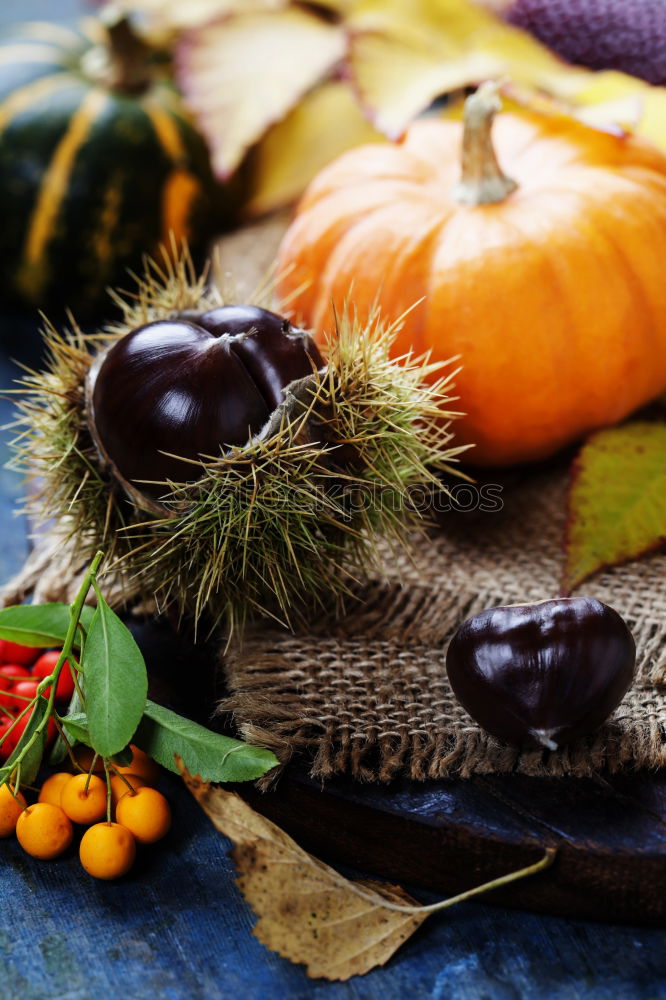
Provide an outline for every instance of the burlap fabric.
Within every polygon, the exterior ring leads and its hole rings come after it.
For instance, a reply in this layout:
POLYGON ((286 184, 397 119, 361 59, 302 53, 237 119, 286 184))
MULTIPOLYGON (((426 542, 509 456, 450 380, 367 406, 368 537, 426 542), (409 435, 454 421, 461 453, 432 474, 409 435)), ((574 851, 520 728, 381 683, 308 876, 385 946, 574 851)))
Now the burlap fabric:
MULTIPOLYGON (((383 577, 360 582, 344 616, 313 614, 308 628, 292 633, 259 625, 223 658, 229 692, 220 710, 232 712, 244 738, 272 748, 284 762, 294 756, 308 761, 312 774, 324 778, 344 772, 359 779, 387 781, 399 775, 418 779, 471 776, 476 773, 520 771, 528 774, 585 776, 604 769, 656 768, 666 763, 666 555, 660 555, 613 569, 585 583, 577 592, 593 595, 615 607, 626 618, 637 640, 638 666, 635 683, 610 722, 590 738, 559 752, 537 751, 521 753, 484 734, 460 707, 448 686, 444 658, 450 636, 463 618, 488 607, 557 596, 560 588, 567 467, 531 473, 503 489, 502 512, 442 515, 441 528, 415 540, 410 551, 399 555, 387 551, 383 577)), ((216 275, 221 285, 234 284, 240 301, 266 280, 290 215, 285 212, 225 237, 217 244, 216 275)))
POLYGON ((636 682, 610 721, 594 735, 558 752, 540 751, 520 752, 483 733, 454 699, 445 672, 445 651, 454 629, 468 615, 494 606, 557 596, 562 566, 561 547, 565 508, 566 468, 536 472, 504 489, 501 512, 441 515, 441 527, 415 539, 411 553, 396 557, 388 553, 383 577, 360 582, 343 615, 314 615, 310 626, 293 633, 259 625, 224 657, 229 693, 221 708, 232 712, 244 738, 272 748, 284 762, 294 755, 308 760, 312 775, 324 778, 345 772, 359 779, 387 781, 399 775, 416 779, 466 777, 480 773, 517 771, 534 775, 588 775, 603 770, 655 768, 666 762, 666 556, 659 555, 609 570, 584 584, 578 592, 595 596, 616 608, 632 627, 639 651, 636 682))

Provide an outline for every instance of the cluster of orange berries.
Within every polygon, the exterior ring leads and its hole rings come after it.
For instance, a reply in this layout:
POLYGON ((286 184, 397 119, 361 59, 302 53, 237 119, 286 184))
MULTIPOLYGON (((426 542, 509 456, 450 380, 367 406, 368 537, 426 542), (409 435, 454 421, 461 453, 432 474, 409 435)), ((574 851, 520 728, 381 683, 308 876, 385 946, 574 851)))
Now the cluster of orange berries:
POLYGON ((67 850, 73 840, 75 823, 87 826, 79 845, 79 857, 84 868, 90 875, 102 879, 113 879, 126 874, 134 863, 137 844, 152 844, 168 832, 171 822, 170 807, 165 797, 152 786, 159 776, 159 768, 152 759, 137 747, 132 746, 133 757, 130 766, 115 767, 107 783, 103 761, 82 747, 76 757, 81 773, 58 772, 52 775, 42 784, 36 803, 28 805, 23 794, 6 784, 0 787, 0 837, 9 836, 15 831, 19 843, 28 854, 44 860, 55 858, 67 850), (115 822, 109 818, 115 813, 115 822))

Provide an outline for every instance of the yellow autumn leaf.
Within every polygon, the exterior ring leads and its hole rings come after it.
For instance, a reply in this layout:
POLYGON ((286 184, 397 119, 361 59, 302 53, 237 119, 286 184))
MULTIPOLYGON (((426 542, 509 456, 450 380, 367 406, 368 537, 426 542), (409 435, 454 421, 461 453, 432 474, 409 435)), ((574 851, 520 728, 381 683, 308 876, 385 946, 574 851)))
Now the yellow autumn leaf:
POLYGON ((352 36, 350 43, 350 64, 360 99, 378 130, 391 138, 398 139, 408 124, 437 97, 462 88, 472 81, 485 79, 498 75, 498 61, 486 53, 469 52, 463 61, 456 52, 448 59, 435 49, 404 40, 398 37, 379 33, 361 33, 352 36))
POLYGON ((287 0, 197 0, 182 6, 174 0, 136 0, 141 7, 159 9, 168 17, 207 18, 215 10, 227 12, 220 20, 180 33, 175 60, 182 91, 208 141, 216 173, 225 178, 243 164, 249 217, 273 210, 298 197, 315 172, 347 148, 377 137, 361 118, 366 115, 377 130, 394 139, 400 136, 410 122, 437 98, 488 79, 505 79, 523 90, 522 105, 538 107, 550 98, 559 109, 598 128, 632 129, 666 149, 666 91, 617 72, 595 72, 567 64, 526 32, 499 19, 488 0, 324 0, 307 5, 287 0))
POLYGON ((492 14, 467 0, 361 0, 347 19, 351 35, 349 65, 361 99, 378 128, 392 136, 400 135, 411 120, 438 96, 485 79, 508 76, 514 80, 550 90, 557 86, 559 92, 574 93, 584 85, 591 73, 568 66, 528 34, 499 20, 492 14))
POLYGON ((666 88, 661 86, 653 86, 626 74, 615 71, 605 71, 590 74, 584 86, 577 91, 574 96, 575 103, 580 107, 593 108, 617 108, 622 104, 628 107, 628 102, 632 101, 640 107, 640 117, 633 130, 666 152, 666 88))
MULTIPOLYGON (((618 134, 636 131, 643 112, 643 103, 638 95, 632 94, 591 104, 577 104, 511 81, 506 79, 499 86, 504 111, 518 112, 525 109, 544 115, 573 118, 596 129, 618 134)), ((451 106, 452 117, 461 120, 464 103, 461 101, 451 106)))
POLYGON ((341 27, 296 7, 273 12, 268 11, 234 15, 187 36, 178 49, 178 74, 189 103, 211 145, 213 167, 224 178, 234 171, 249 148, 276 122, 282 119, 310 89, 329 74, 344 55, 346 46, 345 34, 341 27))
POLYGON ((373 141, 384 141, 384 137, 372 127, 364 116, 348 83, 336 80, 324 83, 312 91, 280 122, 271 128, 250 156, 246 170, 245 192, 247 192, 244 210, 246 216, 254 217, 271 212, 296 200, 318 171, 344 151, 354 146, 373 141))
POLYGON ((188 774, 179 763, 187 786, 216 827, 235 844, 232 854, 237 867, 239 887, 259 918, 253 932, 265 946, 294 962, 305 964, 309 977, 343 981, 385 963, 430 914, 548 867, 554 859, 555 849, 549 849, 537 863, 447 900, 427 906, 421 906, 398 887, 366 880, 356 882, 347 879, 303 850, 281 829, 248 806, 237 794, 213 787, 188 774))

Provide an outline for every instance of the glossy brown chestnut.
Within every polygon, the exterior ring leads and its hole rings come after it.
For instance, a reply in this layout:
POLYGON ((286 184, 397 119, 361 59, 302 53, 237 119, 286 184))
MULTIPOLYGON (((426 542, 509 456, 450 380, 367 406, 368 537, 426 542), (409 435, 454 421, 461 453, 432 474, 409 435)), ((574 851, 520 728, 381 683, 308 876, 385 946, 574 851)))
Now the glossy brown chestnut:
POLYGON ((446 665, 451 686, 458 700, 477 723, 493 735, 515 746, 542 746, 553 750, 598 728, 615 709, 633 681, 636 654, 634 638, 625 622, 614 609, 593 598, 581 597, 494 608, 468 618, 455 633, 447 653, 446 665))
POLYGON ((284 399, 284 388, 293 381, 307 376, 324 363, 312 340, 275 313, 252 306, 225 306, 200 314, 192 312, 139 327, 114 344, 91 374, 89 397, 89 418, 96 443, 123 478, 153 500, 165 494, 164 481, 191 481, 199 475, 192 461, 220 454, 221 449, 243 445, 264 427, 273 411, 284 399))

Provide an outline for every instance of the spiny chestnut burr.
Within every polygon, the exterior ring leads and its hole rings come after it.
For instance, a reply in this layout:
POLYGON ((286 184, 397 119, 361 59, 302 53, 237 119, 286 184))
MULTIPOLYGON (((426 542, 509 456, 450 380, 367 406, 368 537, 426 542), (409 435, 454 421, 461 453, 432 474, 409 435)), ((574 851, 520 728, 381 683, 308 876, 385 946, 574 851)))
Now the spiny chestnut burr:
POLYGON ((273 312, 255 306, 225 305, 200 313, 190 310, 161 321, 148 323, 126 334, 107 351, 91 371, 89 383, 89 420, 98 448, 125 482, 157 502, 169 490, 166 481, 185 482, 198 478, 196 462, 218 456, 221 450, 243 446, 265 426, 274 410, 285 400, 284 388, 296 380, 304 378, 324 364, 318 350, 310 337, 273 312))
POLYGON ((468 618, 456 632, 447 651, 446 667, 453 692, 472 718, 489 733, 517 747, 544 747, 553 750, 595 730, 609 717, 633 682, 636 655, 635 642, 627 625, 614 609, 593 598, 581 597, 494 608, 468 618))
MULTIPOLYGON (((231 634, 251 619, 265 613, 289 625, 316 601, 327 605, 348 591, 349 581, 380 561, 380 535, 407 546, 420 517, 411 498, 415 484, 439 487, 438 471, 450 471, 458 453, 446 424, 457 415, 447 409, 453 374, 421 358, 391 359, 398 323, 384 323, 378 311, 361 324, 351 303, 337 317, 335 335, 325 336, 325 364, 311 338, 261 303, 235 305, 196 272, 185 248, 174 264, 149 262, 133 293, 113 293, 122 315, 113 325, 87 335, 76 326, 61 332, 46 324, 47 370, 26 377, 30 392, 20 410, 16 463, 44 486, 28 501, 33 519, 51 526, 41 541, 49 581, 39 577, 42 600, 72 600, 80 587, 79 570, 102 548, 113 576, 114 607, 150 602, 180 618, 231 634)), ((32 556, 16 582, 23 597, 36 587, 32 556)))

